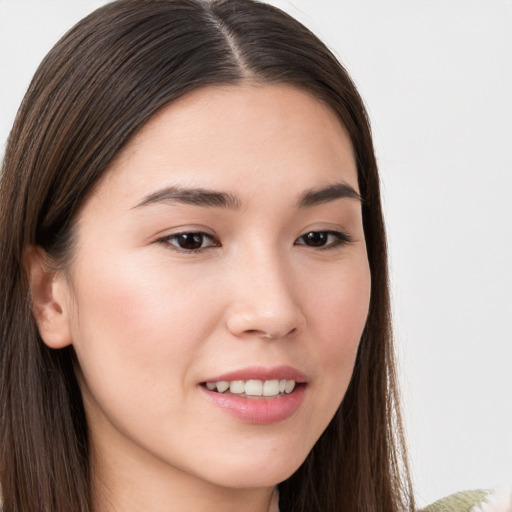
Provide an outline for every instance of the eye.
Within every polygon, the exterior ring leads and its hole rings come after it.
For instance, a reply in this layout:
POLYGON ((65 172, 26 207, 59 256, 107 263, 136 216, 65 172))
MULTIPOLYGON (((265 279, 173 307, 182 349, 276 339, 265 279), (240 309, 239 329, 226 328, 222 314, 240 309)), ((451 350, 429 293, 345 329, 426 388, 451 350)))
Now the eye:
POLYGON ((340 231, 311 231, 298 238, 295 242, 296 245, 305 245, 310 247, 314 247, 328 249, 340 246, 348 243, 352 240, 349 235, 340 231))
POLYGON ((219 247, 220 244, 213 236, 203 232, 183 232, 167 236, 159 240, 160 242, 168 244, 183 252, 196 252, 211 247, 219 247))

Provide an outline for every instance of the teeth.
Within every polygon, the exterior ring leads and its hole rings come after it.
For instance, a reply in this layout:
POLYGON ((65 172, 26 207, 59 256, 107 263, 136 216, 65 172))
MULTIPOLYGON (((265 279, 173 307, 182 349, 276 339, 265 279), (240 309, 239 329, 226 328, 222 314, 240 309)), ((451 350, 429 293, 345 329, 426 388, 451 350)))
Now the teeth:
POLYGON ((216 384, 217 390, 221 393, 225 391, 229 388, 229 382, 225 381, 218 381, 216 384))
POLYGON ((238 394, 244 393, 245 388, 245 384, 244 381, 238 380, 239 381, 234 381, 230 382, 229 389, 231 393, 238 394))
POLYGON ((207 382, 206 386, 208 390, 223 393, 229 389, 230 394, 244 394, 248 396, 277 396, 281 394, 289 394, 295 389, 296 382, 293 380, 280 379, 266 381, 256 380, 249 380, 245 381, 241 380, 237 380, 229 382, 227 381, 207 382))
POLYGON ((279 380, 272 380, 268 381, 265 381, 263 385, 263 396, 274 396, 278 394, 279 394, 279 380))
POLYGON ((262 381, 258 380, 248 380, 245 384, 245 392, 247 395, 256 396, 261 396, 263 393, 263 385, 262 381))
POLYGON ((295 381, 291 380, 287 380, 286 382, 285 389, 285 393, 291 393, 295 387, 295 381))

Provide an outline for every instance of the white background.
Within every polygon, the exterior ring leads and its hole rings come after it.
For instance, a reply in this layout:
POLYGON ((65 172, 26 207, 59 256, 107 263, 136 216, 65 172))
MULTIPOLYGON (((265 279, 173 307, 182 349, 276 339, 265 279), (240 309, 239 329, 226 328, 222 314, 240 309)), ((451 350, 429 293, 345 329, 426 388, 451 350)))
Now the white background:
MULTIPOLYGON (((405 415, 418 502, 422 504, 462 489, 512 485, 512 45, 512 1, 502 0, 373 0, 296 0, 270 2, 292 13, 317 33, 334 51, 352 75, 366 102, 371 116, 383 185, 383 194, 390 241, 395 325, 404 394, 405 415)), ((39 61, 66 29, 104 1, 98 0, 0 0, 0 155, 18 106, 39 61)))

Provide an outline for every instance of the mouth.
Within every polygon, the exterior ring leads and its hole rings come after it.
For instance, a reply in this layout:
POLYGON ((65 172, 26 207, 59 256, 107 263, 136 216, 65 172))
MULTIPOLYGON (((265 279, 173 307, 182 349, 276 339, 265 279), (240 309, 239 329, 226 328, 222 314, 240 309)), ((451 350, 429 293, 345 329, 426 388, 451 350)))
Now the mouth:
POLYGON ((250 379, 248 380, 235 380, 229 381, 221 380, 201 383, 201 385, 210 391, 226 395, 235 395, 240 397, 256 399, 261 398, 277 398, 285 396, 293 392, 297 386, 303 386, 303 383, 298 383, 294 380, 290 379, 276 379, 266 380, 250 379))
POLYGON ((258 425, 266 425, 278 423, 294 416, 299 409, 304 399, 309 380, 305 374, 298 370, 289 366, 265 367, 256 366, 210 377, 200 383, 200 388, 204 397, 216 407, 243 422, 258 425))

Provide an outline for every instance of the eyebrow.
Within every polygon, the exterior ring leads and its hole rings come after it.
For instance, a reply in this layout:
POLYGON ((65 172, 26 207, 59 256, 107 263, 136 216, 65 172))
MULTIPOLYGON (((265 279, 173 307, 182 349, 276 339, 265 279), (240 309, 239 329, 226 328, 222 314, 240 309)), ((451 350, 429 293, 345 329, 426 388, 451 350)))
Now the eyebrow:
POLYGON ((299 208, 309 207, 314 206, 332 201, 343 198, 348 198, 357 200, 362 203, 362 199, 359 193, 351 186, 345 183, 337 183, 321 188, 308 190, 303 193, 297 204, 299 208))
POLYGON ((228 193, 209 190, 201 188, 186 188, 171 186, 160 190, 145 197, 135 208, 157 203, 171 203, 176 202, 198 206, 237 209, 241 207, 241 202, 233 195, 228 193))
MULTIPOLYGON (((176 186, 170 186, 157 191, 147 196, 139 203, 134 208, 140 207, 152 204, 177 202, 192 205, 204 207, 211 207, 235 209, 239 209, 243 203, 234 195, 226 192, 215 191, 201 188, 184 188, 176 186)), ((317 189, 311 189, 307 190, 302 194, 297 203, 297 208, 306 208, 344 198, 355 199, 362 202, 360 194, 352 187, 345 183, 338 183, 317 189)))

